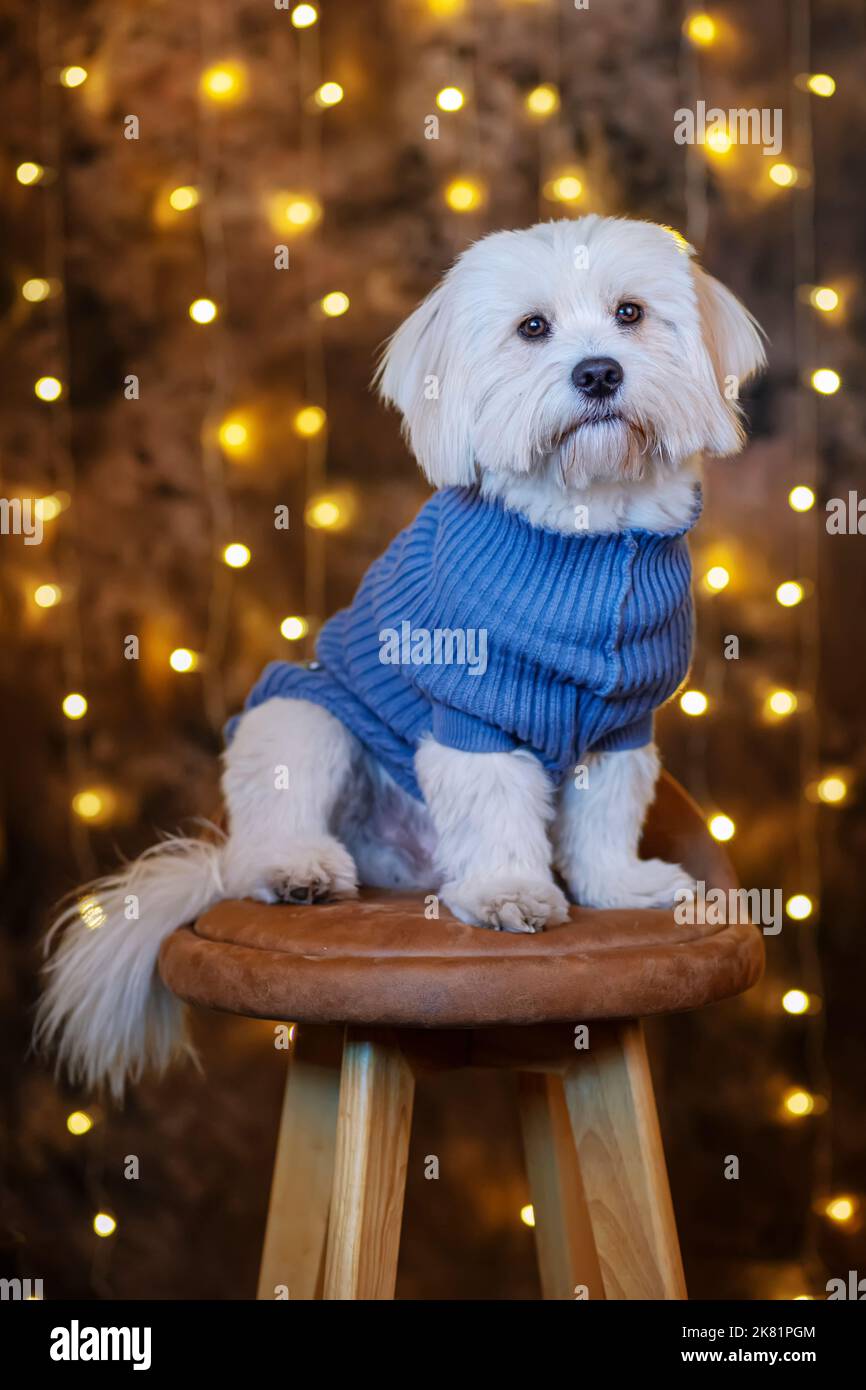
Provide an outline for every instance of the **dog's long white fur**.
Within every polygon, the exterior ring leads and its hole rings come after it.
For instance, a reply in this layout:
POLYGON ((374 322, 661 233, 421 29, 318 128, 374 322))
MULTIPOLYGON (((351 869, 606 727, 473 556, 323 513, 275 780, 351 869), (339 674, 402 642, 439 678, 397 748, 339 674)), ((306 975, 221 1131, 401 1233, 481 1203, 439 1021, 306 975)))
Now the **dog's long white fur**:
MULTIPOLYGON (((223 897, 291 898, 295 887, 311 895, 354 896, 358 883, 436 891, 464 922, 525 932, 562 919, 568 905, 552 874, 552 854, 574 898, 590 906, 635 906, 668 901, 687 880, 679 866, 638 859, 639 833, 659 768, 653 747, 590 757, 588 789, 554 791, 541 765, 529 753, 471 754, 425 741, 415 759, 426 804, 409 799, 329 713, 305 701, 272 700, 244 715, 226 758, 223 785, 230 834, 222 843, 178 838, 162 841, 121 872, 85 887, 63 910, 48 935, 59 938, 37 1014, 36 1041, 53 1049, 73 1080, 121 1096, 125 1083, 189 1050, 181 1006, 160 982, 156 967, 161 940, 223 897), (274 785, 276 767, 290 769, 290 795, 274 785)), ((381 395, 400 410, 414 454, 435 487, 474 482, 537 525, 572 531, 577 507, 587 510, 590 531, 678 528, 691 516, 697 455, 736 453, 743 443, 735 386, 764 366, 759 327, 729 291, 699 268, 666 228, 593 216, 491 235, 471 247, 390 340, 377 377, 381 395), (615 354, 625 370, 615 422, 598 425, 583 410, 570 376, 573 365, 586 354, 615 354), (617 325, 612 311, 622 299, 647 302, 646 323, 634 335, 617 325), (545 342, 525 343, 515 331, 523 316, 541 313, 555 326, 545 342)))

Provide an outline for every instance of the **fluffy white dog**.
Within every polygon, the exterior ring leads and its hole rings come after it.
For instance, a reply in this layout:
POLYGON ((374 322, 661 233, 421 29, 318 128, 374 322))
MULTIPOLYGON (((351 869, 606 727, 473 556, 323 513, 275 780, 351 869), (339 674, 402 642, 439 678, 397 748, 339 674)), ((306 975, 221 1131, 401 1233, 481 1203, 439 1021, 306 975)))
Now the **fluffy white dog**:
POLYGON ((639 838, 660 765, 651 735, 651 714, 686 675, 691 626, 685 535, 699 510, 698 455, 732 455, 743 446, 737 388, 765 363, 760 330, 739 301, 698 266, 680 237, 654 224, 590 216, 490 235, 471 247, 389 341, 377 379, 382 396, 401 411, 410 446, 437 493, 370 571, 352 607, 327 624, 318 648, 320 664, 270 667, 233 732, 222 777, 229 832, 219 843, 172 839, 157 845, 124 871, 88 887, 102 925, 89 929, 74 901, 51 930, 63 929, 40 1007, 36 1037, 55 1046, 75 1081, 108 1084, 116 1094, 148 1064, 161 1069, 185 1045, 181 1007, 160 983, 154 966, 162 938, 222 898, 298 901, 355 896, 358 884, 434 891, 462 922, 509 931, 536 931, 565 919, 569 900, 601 908, 667 905, 689 881, 681 867, 638 857, 639 838), (439 661, 416 639, 420 618, 433 630, 479 629, 488 655, 485 670, 439 661), (380 626, 408 629, 411 650, 385 666, 380 626))

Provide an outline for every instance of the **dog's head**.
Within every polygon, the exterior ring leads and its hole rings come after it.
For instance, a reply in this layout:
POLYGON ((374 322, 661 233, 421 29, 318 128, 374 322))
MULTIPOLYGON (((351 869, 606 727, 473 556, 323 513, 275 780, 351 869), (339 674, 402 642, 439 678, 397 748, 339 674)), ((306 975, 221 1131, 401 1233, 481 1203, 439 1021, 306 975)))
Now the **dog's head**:
POLYGON ((690 247, 668 229, 649 223, 593 215, 489 235, 469 248, 389 341, 377 376, 381 395, 401 411, 410 445, 433 485, 471 484, 482 471, 524 475, 553 460, 573 483, 641 477, 646 468, 672 469, 696 453, 733 455, 744 443, 737 398, 739 387, 765 364, 760 331, 751 315, 723 285, 696 266, 690 247))

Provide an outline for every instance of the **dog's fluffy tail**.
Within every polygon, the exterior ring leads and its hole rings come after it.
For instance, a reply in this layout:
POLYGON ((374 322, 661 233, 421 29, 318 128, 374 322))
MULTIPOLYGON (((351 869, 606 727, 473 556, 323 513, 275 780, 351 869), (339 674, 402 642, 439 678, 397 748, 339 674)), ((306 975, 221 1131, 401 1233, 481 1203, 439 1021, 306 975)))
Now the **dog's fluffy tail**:
POLYGON ((156 844, 118 874, 102 878, 79 890, 61 911, 46 937, 46 951, 57 936, 60 940, 45 970, 45 989, 38 1006, 34 1038, 37 1048, 56 1050, 58 1069, 64 1069, 72 1082, 90 1088, 107 1087, 116 1099, 122 1098, 126 1081, 136 1081, 147 1068, 162 1072, 178 1054, 194 1055, 186 1035, 183 1005, 164 987, 156 971, 158 951, 166 935, 190 921, 225 896, 221 878, 221 843, 173 837, 156 844))

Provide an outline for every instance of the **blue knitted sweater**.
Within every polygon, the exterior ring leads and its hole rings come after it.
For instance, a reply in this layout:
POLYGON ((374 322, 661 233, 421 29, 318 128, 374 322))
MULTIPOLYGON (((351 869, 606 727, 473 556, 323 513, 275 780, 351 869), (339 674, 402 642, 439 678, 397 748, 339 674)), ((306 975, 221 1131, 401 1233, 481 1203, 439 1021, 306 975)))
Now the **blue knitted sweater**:
MULTIPOLYGON (((308 699, 325 707, 344 723, 410 794, 420 799, 413 754, 427 733, 449 747, 475 752, 527 749, 535 753, 557 783, 589 752, 640 747, 652 739, 652 712, 677 689, 689 669, 693 629, 690 559, 685 535, 701 510, 698 492, 690 526, 667 534, 635 529, 609 534, 561 533, 539 527, 471 487, 440 489, 367 571, 351 604, 323 625, 316 645, 318 661, 307 666, 278 660, 268 665, 246 700, 247 710, 275 696, 308 699)), ((230 739, 239 715, 226 728, 230 739)))

